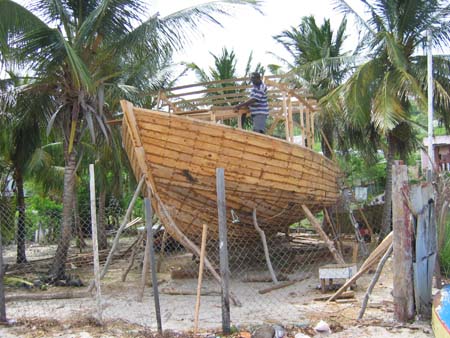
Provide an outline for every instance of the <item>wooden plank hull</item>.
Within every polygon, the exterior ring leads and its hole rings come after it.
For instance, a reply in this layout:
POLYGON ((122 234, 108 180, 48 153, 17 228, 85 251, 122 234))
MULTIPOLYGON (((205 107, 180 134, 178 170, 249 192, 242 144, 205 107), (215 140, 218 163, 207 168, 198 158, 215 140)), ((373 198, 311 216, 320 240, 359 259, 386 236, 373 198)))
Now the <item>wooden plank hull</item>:
POLYGON ((257 210, 258 223, 268 236, 285 231, 288 226, 304 218, 300 205, 306 204, 313 212, 335 203, 338 197, 337 179, 340 171, 333 162, 306 148, 272 137, 226 126, 161 112, 138 108, 123 103, 125 114, 122 127, 124 145, 136 177, 146 174, 176 223, 188 237, 195 238, 201 234, 202 224, 208 224, 211 236, 217 237, 218 233, 215 176, 216 168, 225 168, 226 201, 229 235, 232 240, 259 236, 253 227, 252 216, 253 207, 257 210))

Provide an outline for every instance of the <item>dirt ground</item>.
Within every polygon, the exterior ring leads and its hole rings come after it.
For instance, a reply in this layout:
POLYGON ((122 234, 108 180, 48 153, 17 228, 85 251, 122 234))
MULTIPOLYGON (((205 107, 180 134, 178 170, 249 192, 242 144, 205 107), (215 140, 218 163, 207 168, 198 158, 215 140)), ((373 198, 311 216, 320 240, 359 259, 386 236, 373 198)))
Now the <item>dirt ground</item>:
MULTIPOLYGON (((232 292, 242 303, 241 307, 231 305, 231 318, 233 337, 248 337, 257 328, 266 325, 283 328, 284 336, 293 337, 300 333, 310 336, 321 337, 325 334, 318 334, 313 329, 321 319, 330 325, 331 333, 326 337, 408 337, 421 338, 434 336, 429 322, 417 322, 405 325, 399 325, 393 321, 392 280, 391 260, 389 260, 372 294, 363 320, 356 321, 363 297, 373 275, 368 273, 358 280, 354 299, 348 302, 327 304, 313 299, 323 295, 316 288, 318 281, 317 274, 287 287, 260 296, 256 291, 268 283, 246 283, 234 281, 230 284, 232 292)), ((146 287, 142 303, 137 301, 140 277, 138 269, 131 271, 126 282, 117 282, 123 269, 114 265, 102 282, 102 321, 99 320, 95 299, 89 298, 58 299, 42 301, 16 301, 7 303, 7 316, 10 321, 9 325, 0 326, 0 338, 18 337, 61 337, 65 338, 118 337, 158 337, 152 292, 150 287, 146 287)), ((173 280, 166 274, 161 274, 157 277, 161 282, 159 288, 161 292, 160 299, 162 323, 165 337, 192 337, 195 300, 196 278, 173 280), (168 295, 173 290, 191 293, 190 295, 168 295)), ((201 289, 208 294, 201 297, 199 328, 200 336, 217 337, 221 330, 221 304, 218 284, 206 279, 201 289)), ((53 288, 47 292, 54 292, 68 288, 53 288)), ((23 294, 23 289, 17 292, 23 294)))

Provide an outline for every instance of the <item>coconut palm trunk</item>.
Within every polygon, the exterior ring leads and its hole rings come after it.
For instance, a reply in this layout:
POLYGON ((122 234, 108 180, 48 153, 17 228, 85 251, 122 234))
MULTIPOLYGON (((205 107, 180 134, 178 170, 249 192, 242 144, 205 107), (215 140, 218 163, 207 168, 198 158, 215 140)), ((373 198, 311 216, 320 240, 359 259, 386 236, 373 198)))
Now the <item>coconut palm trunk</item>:
POLYGON ((72 226, 73 222, 72 211, 75 188, 75 181, 77 157, 76 151, 74 149, 68 156, 65 164, 64 177, 63 209, 60 239, 58 245, 52 265, 49 272, 50 276, 56 279, 64 279, 65 275, 65 265, 72 235, 72 226))
POLYGON ((26 225, 25 206, 24 189, 23 184, 24 186, 23 176, 20 170, 16 169, 15 174, 15 179, 17 190, 17 196, 16 194, 17 202, 18 219, 17 222, 17 232, 16 236, 17 240, 17 252, 16 263, 27 263, 25 243, 26 239, 26 225))
POLYGON ((379 238, 378 242, 380 243, 387 235, 391 231, 392 217, 392 168, 394 161, 394 147, 392 143, 393 142, 389 142, 388 147, 388 151, 386 155, 387 162, 386 165, 386 179, 384 205, 381 225, 381 229, 379 238))

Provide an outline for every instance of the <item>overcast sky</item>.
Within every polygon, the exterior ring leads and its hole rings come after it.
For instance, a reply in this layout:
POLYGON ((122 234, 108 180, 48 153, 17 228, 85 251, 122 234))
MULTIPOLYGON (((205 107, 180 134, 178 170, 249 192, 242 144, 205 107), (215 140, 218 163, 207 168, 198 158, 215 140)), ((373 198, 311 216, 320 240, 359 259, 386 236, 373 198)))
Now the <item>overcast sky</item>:
MULTIPOLYGON (((195 40, 180 53, 175 54, 174 62, 194 62, 204 69, 213 65, 214 60, 210 53, 219 56, 223 47, 234 50, 238 63, 237 67, 238 75, 242 75, 250 53, 253 52, 253 66, 260 62, 264 67, 271 63, 281 64, 277 58, 268 53, 268 51, 281 56, 288 56, 281 45, 276 43, 273 37, 285 30, 289 30, 292 26, 298 26, 303 16, 313 15, 318 25, 322 24, 325 18, 330 20, 335 32, 342 19, 342 15, 336 10, 334 0, 262 0, 261 10, 262 14, 248 6, 235 6, 234 15, 230 17, 222 16, 218 18, 223 27, 211 24, 200 26, 203 36, 196 36, 195 40)), ((148 3, 149 17, 157 12, 163 17, 179 10, 206 2, 206 0, 143 0, 148 3)), ((357 31, 350 20, 347 26, 348 42, 345 50, 352 50, 357 41, 357 31)), ((346 0, 356 10, 361 10, 360 0, 346 0)), ((29 4, 31 0, 14 0, 23 5, 29 4)), ((181 82, 191 82, 195 77, 191 74, 188 79, 184 78, 181 82)))
MULTIPOLYGON (((213 65, 213 57, 209 54, 220 55, 223 47, 234 50, 238 63, 238 73, 242 74, 250 52, 253 52, 253 64, 260 62, 265 66, 270 63, 281 63, 267 51, 271 51, 277 55, 286 56, 282 46, 273 39, 274 36, 299 24, 303 16, 313 15, 318 25, 322 24, 325 18, 330 19, 333 29, 336 30, 342 19, 342 15, 335 8, 334 0, 264 0, 262 4, 263 15, 248 7, 239 6, 234 17, 221 17, 220 20, 224 27, 209 25, 203 29, 204 37, 197 37, 195 41, 175 56, 175 61, 194 62, 205 69, 213 65)), ((201 0, 152 0, 149 7, 151 12, 160 12, 162 17, 181 9, 205 2, 201 0)), ((350 20, 347 27, 347 34, 352 36, 348 39, 347 51, 353 49, 357 36, 357 32, 350 20)), ((350 0, 347 2, 357 9, 358 0, 350 0)))

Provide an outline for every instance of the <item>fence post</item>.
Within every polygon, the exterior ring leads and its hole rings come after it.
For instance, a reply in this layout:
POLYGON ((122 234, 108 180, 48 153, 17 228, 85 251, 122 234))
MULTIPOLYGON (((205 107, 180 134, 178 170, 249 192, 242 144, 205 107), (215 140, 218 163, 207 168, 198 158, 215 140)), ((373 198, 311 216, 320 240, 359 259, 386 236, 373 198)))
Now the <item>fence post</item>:
POLYGON ((229 290, 229 269, 228 258, 227 235, 226 212, 225 183, 224 172, 224 168, 216 168, 216 175, 217 202, 218 212, 219 236, 220 264, 221 281, 222 295, 222 326, 223 334, 227 335, 231 333, 230 326, 230 313, 229 290))
POLYGON ((157 278, 156 271, 155 253, 154 246, 154 239, 152 225, 153 212, 150 199, 151 192, 148 188, 149 197, 145 198, 145 213, 147 232, 147 241, 149 246, 150 262, 152 281, 154 300, 155 309, 157 322, 157 326, 159 334, 162 335, 162 328, 160 308, 159 295, 157 278))
POLYGON ((99 258, 98 245, 97 228, 96 205, 95 180, 94 164, 89 164, 90 182, 90 187, 91 217, 92 239, 93 252, 94 264, 94 277, 96 289, 96 297, 97 309, 100 323, 102 320, 102 310, 101 299, 100 276, 100 269, 99 258))
POLYGON ((392 183, 393 187, 392 192, 393 242, 393 269, 394 273, 393 280, 394 316, 396 321, 406 322, 414 318, 414 292, 412 256, 413 230, 408 203, 405 199, 409 197, 407 166, 398 164, 393 166, 392 171, 392 183))

